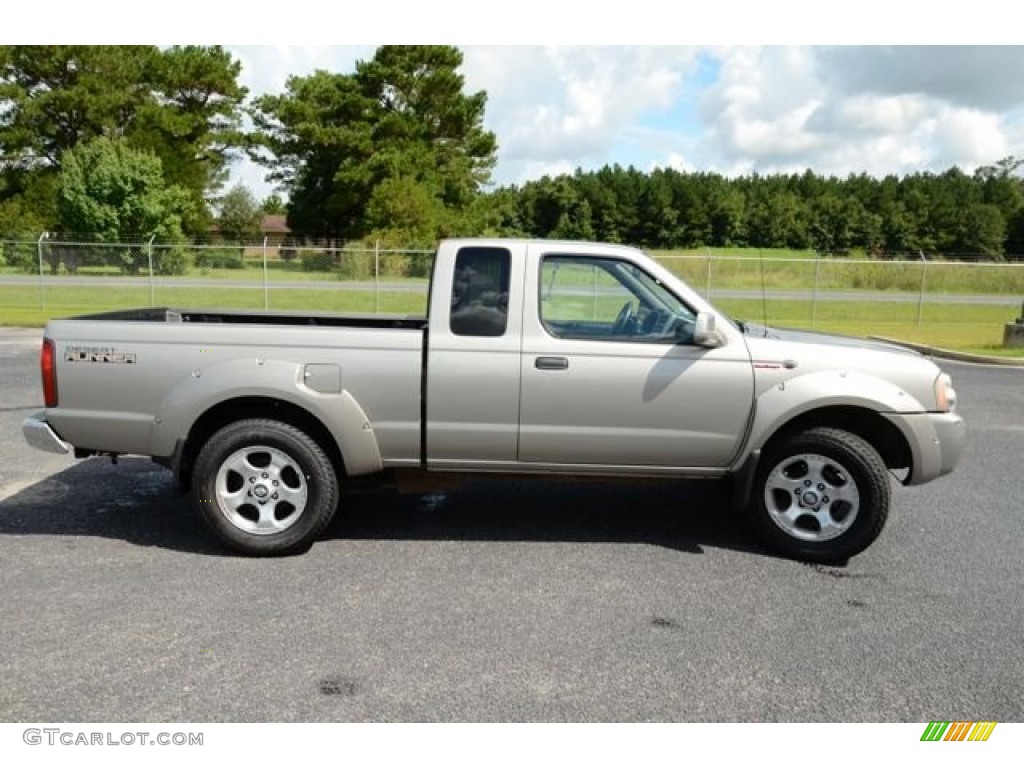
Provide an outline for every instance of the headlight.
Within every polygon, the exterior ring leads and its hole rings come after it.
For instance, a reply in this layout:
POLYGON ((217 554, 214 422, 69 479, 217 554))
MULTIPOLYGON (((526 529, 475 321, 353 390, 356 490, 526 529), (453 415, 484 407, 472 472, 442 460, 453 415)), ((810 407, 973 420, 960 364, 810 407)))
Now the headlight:
POLYGON ((952 385, 951 377, 948 374, 942 373, 936 378, 934 386, 937 410, 943 412, 951 412, 955 411, 957 398, 956 392, 952 385))

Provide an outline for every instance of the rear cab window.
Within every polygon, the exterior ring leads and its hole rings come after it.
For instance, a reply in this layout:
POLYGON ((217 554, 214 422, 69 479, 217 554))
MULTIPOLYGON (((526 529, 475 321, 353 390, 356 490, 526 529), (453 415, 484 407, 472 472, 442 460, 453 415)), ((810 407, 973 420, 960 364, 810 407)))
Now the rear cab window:
POLYGON ((509 250, 503 248, 474 246, 460 249, 456 255, 449 321, 450 331, 457 336, 499 337, 507 332, 511 258, 509 250))

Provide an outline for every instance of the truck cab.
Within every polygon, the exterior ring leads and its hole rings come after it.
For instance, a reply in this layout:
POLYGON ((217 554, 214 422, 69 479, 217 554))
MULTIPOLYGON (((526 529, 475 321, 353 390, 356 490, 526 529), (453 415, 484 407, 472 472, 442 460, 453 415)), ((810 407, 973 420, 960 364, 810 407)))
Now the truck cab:
POLYGON ((751 414, 753 377, 748 349, 738 328, 710 313, 707 304, 639 250, 590 244, 516 241, 485 245, 472 241, 447 241, 439 250, 433 295, 450 296, 450 301, 433 300, 430 307, 426 438, 428 467, 514 471, 566 471, 601 474, 721 474, 737 455, 751 414))

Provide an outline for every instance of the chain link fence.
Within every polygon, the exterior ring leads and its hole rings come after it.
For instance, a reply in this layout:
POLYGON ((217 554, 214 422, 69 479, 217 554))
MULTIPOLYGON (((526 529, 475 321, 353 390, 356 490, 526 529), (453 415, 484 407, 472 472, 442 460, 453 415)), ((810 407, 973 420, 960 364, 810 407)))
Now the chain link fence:
POLYGON ((191 306, 292 311, 344 311, 409 314, 424 314, 433 250, 388 249, 376 244, 325 246, 260 241, 231 244, 141 242, 109 244, 44 235, 33 241, 0 241, 0 307, 39 308, 55 315, 140 306, 191 306))
MULTIPOLYGON (((140 238, 137 242, 109 244, 44 233, 34 240, 0 240, 0 312, 17 317, 53 317, 137 306, 211 307, 280 311, 425 314, 432 250, 383 248, 380 244, 311 245, 264 240, 241 243, 160 243, 140 238)), ((1012 312, 1024 296, 1024 263, 942 260, 918 254, 895 259, 859 259, 824 257, 813 253, 785 254, 753 249, 743 252, 706 250, 693 252, 652 254, 664 265, 722 308, 758 318, 793 318, 793 307, 799 306, 798 323, 813 327, 839 305, 867 300, 899 306, 901 320, 928 323, 941 306, 975 304, 1012 312)))

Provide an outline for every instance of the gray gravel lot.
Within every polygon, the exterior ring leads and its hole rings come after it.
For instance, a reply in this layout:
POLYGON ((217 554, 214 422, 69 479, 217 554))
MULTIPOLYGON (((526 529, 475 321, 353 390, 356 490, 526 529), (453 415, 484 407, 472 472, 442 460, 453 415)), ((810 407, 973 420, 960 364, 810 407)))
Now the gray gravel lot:
POLYGON ((384 491, 351 496, 323 540, 305 555, 271 561, 227 556, 199 526, 168 472, 143 459, 75 461, 32 451, 20 439, 20 420, 40 403, 37 369, 39 331, 0 330, 0 649, 0 721, 835 721, 1024 720, 1024 564, 1024 371, 950 364, 971 437, 968 452, 956 474, 919 489, 896 489, 894 513, 879 542, 844 568, 813 567, 767 555, 749 538, 713 485, 478 482, 447 496, 404 497, 384 491))

